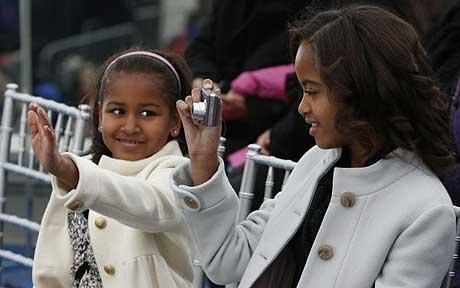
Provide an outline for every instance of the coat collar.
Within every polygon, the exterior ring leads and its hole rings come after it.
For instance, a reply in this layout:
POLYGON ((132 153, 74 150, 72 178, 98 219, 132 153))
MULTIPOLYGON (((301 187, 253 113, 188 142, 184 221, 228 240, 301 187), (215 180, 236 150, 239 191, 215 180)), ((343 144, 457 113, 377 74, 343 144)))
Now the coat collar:
POLYGON ((137 174, 142 170, 149 164, 158 159, 165 156, 174 155, 183 156, 177 141, 169 141, 161 150, 151 156, 147 158, 135 161, 131 161, 112 158, 105 155, 102 156, 99 162, 99 167, 118 173, 122 175, 133 175, 137 174))
MULTIPOLYGON (((344 168, 338 167, 334 168, 333 187, 332 196, 339 196, 344 192, 351 191, 357 196, 368 195, 381 190, 385 187, 394 182, 416 169, 421 169, 426 173, 432 175, 433 173, 425 166, 420 158, 413 152, 401 148, 397 148, 387 155, 387 157, 383 158, 369 166, 357 168, 344 168)), ((336 155, 340 155, 340 149, 337 149, 336 155)))

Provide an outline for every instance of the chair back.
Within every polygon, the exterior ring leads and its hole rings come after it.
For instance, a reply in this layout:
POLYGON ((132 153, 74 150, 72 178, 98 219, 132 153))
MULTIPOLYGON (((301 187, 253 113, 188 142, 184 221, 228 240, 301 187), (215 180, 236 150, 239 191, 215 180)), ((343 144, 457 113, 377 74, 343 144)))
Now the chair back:
POLYGON ((289 160, 281 159, 271 156, 260 155, 260 146, 256 144, 249 145, 240 188, 239 194, 240 202, 239 221, 243 221, 251 211, 251 207, 254 196, 254 189, 257 172, 259 167, 264 166, 269 167, 265 178, 264 199, 270 199, 276 194, 273 190, 275 186, 274 173, 275 169, 284 170, 284 176, 282 182, 281 191, 296 163, 296 162, 289 160))
POLYGON ((28 130, 27 119, 28 104, 35 102, 40 106, 46 110, 54 126, 56 140, 58 141, 60 152, 70 152, 80 155, 83 153, 83 148, 87 123, 90 117, 90 109, 88 105, 80 105, 78 109, 53 101, 27 94, 17 92, 18 85, 14 84, 8 84, 5 94, 0 131, 0 139, 1 143, 0 152, 0 197, 4 197, 5 177, 5 171, 11 171, 50 183, 50 177, 36 162, 34 154, 30 144, 30 134, 28 130), (19 113, 19 117, 15 114, 19 113))
POLYGON ((51 183, 51 178, 36 160, 30 142, 30 134, 27 122, 27 116, 28 106, 31 102, 35 102, 45 110, 50 118, 55 132, 55 136, 61 152, 70 152, 81 155, 84 149, 86 127, 90 117, 90 109, 88 105, 80 105, 79 108, 72 107, 46 99, 23 93, 17 92, 18 84, 8 84, 4 95, 4 99, 0 131, 0 234, 0 259, 5 258, 17 263, 27 266, 32 266, 32 259, 11 251, 3 250, 3 241, 4 223, 13 224, 24 228, 29 232, 35 233, 39 231, 39 224, 24 218, 20 218, 15 215, 4 214, 6 190, 12 187, 8 181, 7 173, 11 172, 47 183, 51 183))
MULTIPOLYGON (((256 144, 250 144, 248 147, 248 151, 246 155, 246 160, 243 172, 239 193, 240 208, 238 216, 238 222, 243 221, 251 211, 252 204, 255 194, 256 177, 260 177, 261 175, 257 173, 261 167, 267 167, 268 169, 266 175, 262 174, 265 178, 264 191, 264 200, 272 198, 277 193, 274 193, 275 181, 275 169, 284 171, 284 176, 281 184, 281 191, 285 184, 296 164, 297 163, 291 160, 282 159, 272 156, 260 155, 261 147, 256 144)), ((227 288, 236 288, 239 283, 232 283, 225 286, 227 288)))

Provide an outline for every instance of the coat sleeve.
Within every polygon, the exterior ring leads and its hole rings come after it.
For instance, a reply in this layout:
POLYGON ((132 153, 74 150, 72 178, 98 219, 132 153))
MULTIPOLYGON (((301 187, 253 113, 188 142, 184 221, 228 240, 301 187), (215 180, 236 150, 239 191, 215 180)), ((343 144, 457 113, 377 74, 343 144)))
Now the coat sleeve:
POLYGON ((180 211, 176 205, 174 195, 168 184, 169 177, 174 167, 180 163, 176 157, 170 160, 165 160, 160 164, 146 177, 124 176, 117 173, 100 168, 89 160, 70 154, 79 171, 79 181, 76 189, 67 192, 57 185, 56 177, 53 177, 52 184, 57 198, 63 199, 66 208, 71 209, 78 200, 82 205, 76 211, 90 209, 105 216, 115 219, 128 226, 148 232, 163 232, 175 228, 182 220, 180 211))
POLYGON ((455 216, 451 206, 443 205, 431 209, 421 215, 406 229, 402 232, 393 245, 388 255, 385 263, 380 274, 375 283, 375 288, 394 288, 398 287, 417 288, 427 288, 440 287, 443 279, 447 272, 454 252, 455 242, 455 216))
POLYGON ((198 252, 202 266, 210 280, 218 284, 226 284, 236 282, 240 280, 259 241, 266 224, 276 203, 276 199, 265 201, 259 210, 252 212, 242 223, 237 223, 237 217, 239 206, 236 194, 225 175, 223 162, 221 159, 218 170, 209 181, 198 186, 191 187, 190 167, 188 163, 177 168, 172 175, 171 184, 177 196, 179 202, 184 202, 183 207, 184 219, 197 246, 198 252), (185 204, 186 199, 196 201, 198 205, 191 209, 185 204))

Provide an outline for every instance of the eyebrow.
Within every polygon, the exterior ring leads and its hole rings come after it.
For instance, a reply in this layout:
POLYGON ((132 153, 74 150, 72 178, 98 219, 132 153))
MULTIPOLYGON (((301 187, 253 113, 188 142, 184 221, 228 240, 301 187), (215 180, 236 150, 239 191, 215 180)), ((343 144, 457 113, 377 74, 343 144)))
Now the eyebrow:
POLYGON ((319 82, 313 80, 307 79, 305 79, 301 81, 301 85, 305 87, 308 85, 306 84, 312 84, 318 86, 323 86, 323 84, 319 82))
MULTIPOLYGON (((139 105, 143 107, 148 106, 152 106, 158 107, 162 106, 156 103, 150 102, 147 103, 140 103, 139 105)), ((123 102, 109 101, 108 100, 107 105, 112 105, 123 106, 127 104, 123 102)))

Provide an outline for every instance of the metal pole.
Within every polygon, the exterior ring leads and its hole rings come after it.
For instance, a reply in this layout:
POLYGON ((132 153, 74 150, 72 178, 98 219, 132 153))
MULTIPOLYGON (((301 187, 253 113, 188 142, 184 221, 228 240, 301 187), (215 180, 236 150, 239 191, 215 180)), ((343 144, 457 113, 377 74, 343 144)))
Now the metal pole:
POLYGON ((81 115, 81 117, 76 119, 75 138, 74 136, 73 142, 71 147, 69 147, 69 151, 77 155, 82 155, 84 147, 86 125, 90 117, 90 113, 91 107, 88 105, 84 104, 80 104, 78 107, 80 111, 81 115))
MULTIPOLYGON (((0 132, 1 133, 0 142, 1 143, 0 150, 0 162, 5 164, 8 160, 8 153, 10 146, 9 146, 12 131, 13 105, 13 99, 9 96, 11 93, 15 93, 18 87, 16 84, 7 84, 7 90, 5 93, 4 102, 0 132)), ((0 213, 3 213, 5 204, 6 177, 6 171, 2 165, 0 165, 0 213)), ((0 249, 3 249, 4 239, 4 223, 0 221, 0 249)), ((4 261, 0 258, 0 285, 3 285, 3 278, 2 273, 4 261)))
POLYGON ((257 168, 256 164, 252 159, 253 156, 259 155, 261 148, 258 144, 250 144, 248 147, 248 151, 246 156, 246 160, 243 172, 243 176, 241 182, 239 194, 240 202, 238 221, 238 224, 245 219, 251 210, 251 207, 254 196, 254 192, 253 191, 255 183, 255 176, 257 172, 257 168))
POLYGON ((20 68, 20 86, 24 93, 32 93, 32 49, 31 40, 32 36, 31 29, 31 0, 20 0, 20 57, 21 61, 20 68))

